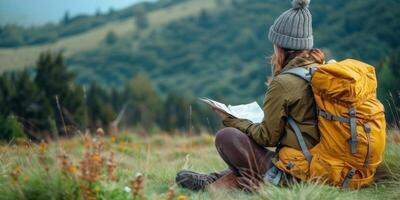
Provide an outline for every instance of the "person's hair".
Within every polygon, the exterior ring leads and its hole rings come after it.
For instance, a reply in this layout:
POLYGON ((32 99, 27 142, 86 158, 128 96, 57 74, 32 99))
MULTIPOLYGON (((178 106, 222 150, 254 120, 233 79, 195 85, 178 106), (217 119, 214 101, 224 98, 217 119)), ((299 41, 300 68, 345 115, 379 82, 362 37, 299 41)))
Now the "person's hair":
POLYGON ((279 47, 275 45, 274 46, 274 52, 271 58, 272 73, 275 75, 277 72, 281 71, 283 67, 289 63, 293 58, 300 56, 304 58, 310 58, 314 59, 316 63, 323 64, 325 59, 325 55, 322 50, 316 48, 308 50, 292 50, 279 47))

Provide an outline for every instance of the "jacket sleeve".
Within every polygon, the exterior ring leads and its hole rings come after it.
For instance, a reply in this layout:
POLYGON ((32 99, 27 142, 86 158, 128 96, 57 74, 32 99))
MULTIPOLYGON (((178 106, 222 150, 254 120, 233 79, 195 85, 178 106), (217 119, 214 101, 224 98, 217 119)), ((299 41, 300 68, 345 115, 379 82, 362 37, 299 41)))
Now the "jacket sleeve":
POLYGON ((270 147, 274 147, 278 144, 285 127, 287 114, 288 94, 287 90, 275 79, 271 83, 265 96, 263 107, 264 115, 264 120, 260 123, 253 123, 249 120, 245 119, 230 118, 226 118, 223 122, 224 126, 237 128, 255 140, 259 145, 270 147))

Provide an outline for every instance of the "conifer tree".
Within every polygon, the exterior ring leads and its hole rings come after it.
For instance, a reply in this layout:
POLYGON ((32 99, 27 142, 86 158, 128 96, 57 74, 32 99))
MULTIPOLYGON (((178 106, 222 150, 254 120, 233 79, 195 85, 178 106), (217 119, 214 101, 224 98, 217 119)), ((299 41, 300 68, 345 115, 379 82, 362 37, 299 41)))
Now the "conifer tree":
POLYGON ((112 121, 115 117, 115 115, 111 102, 111 100, 107 92, 102 88, 95 83, 91 84, 87 93, 87 98, 86 103, 88 111, 89 119, 89 127, 93 129, 96 129, 100 127, 106 128, 112 121))
POLYGON ((148 27, 149 23, 146 11, 144 10, 146 9, 139 7, 141 8, 137 8, 134 12, 135 12, 135 24, 138 29, 144 29, 148 27))
POLYGON ((35 78, 35 82, 50 104, 53 111, 57 127, 65 133, 64 127, 66 126, 73 129, 82 128, 86 125, 85 117, 84 94, 82 87, 76 86, 74 82, 75 76, 72 72, 68 71, 67 66, 65 65, 62 53, 54 54, 47 52, 40 55, 39 59, 37 62, 37 74, 35 78))
POLYGON ((104 40, 106 44, 113 44, 118 40, 118 36, 116 35, 114 31, 109 31, 106 36, 104 40))
POLYGON ((139 73, 130 80, 127 84, 124 91, 125 97, 127 101, 128 108, 127 109, 127 114, 129 122, 133 124, 140 124, 146 127, 148 127, 155 124, 160 115, 162 104, 161 98, 159 97, 150 80, 147 75, 143 73, 139 73))
POLYGON ((173 92, 172 92, 168 94, 166 99, 164 103, 163 122, 163 128, 168 131, 172 131, 176 129, 178 129, 183 130, 189 126, 189 117, 190 107, 189 103, 175 93, 173 92))

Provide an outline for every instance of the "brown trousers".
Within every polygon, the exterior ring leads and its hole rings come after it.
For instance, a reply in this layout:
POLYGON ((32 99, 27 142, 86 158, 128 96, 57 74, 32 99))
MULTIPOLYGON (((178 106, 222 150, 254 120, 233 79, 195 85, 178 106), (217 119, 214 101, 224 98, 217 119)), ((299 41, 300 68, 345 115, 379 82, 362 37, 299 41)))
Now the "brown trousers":
POLYGON ((224 176, 232 176, 226 180, 235 181, 238 188, 247 189, 251 189, 260 185, 263 181, 263 177, 266 172, 272 165, 271 160, 274 156, 275 153, 259 145, 252 139, 236 128, 232 128, 224 128, 217 132, 215 142, 216 148, 222 158, 230 169, 219 173, 214 174, 220 179, 220 183, 224 176))

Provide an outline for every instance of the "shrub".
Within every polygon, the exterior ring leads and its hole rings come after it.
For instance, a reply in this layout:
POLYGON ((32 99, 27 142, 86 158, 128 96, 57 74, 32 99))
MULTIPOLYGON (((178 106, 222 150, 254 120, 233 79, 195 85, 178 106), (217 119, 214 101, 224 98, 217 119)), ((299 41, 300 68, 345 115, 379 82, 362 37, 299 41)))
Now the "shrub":
POLYGON ((23 127, 18 121, 15 116, 11 115, 6 117, 0 116, 0 131, 1 129, 0 136, 0 140, 12 141, 18 138, 25 138, 26 136, 23 127))

